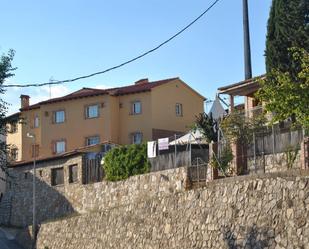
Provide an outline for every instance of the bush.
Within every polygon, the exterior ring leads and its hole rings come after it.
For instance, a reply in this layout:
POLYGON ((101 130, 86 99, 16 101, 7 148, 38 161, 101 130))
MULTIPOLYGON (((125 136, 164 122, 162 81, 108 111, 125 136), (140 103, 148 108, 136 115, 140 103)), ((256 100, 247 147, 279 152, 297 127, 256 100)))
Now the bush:
POLYGON ((131 145, 116 147, 107 153, 104 159, 104 163, 103 168, 104 166, 105 176, 106 180, 112 181, 116 181, 126 179, 131 176, 135 175, 148 173, 150 170, 150 164, 147 158, 147 147, 145 143, 140 145, 131 145))

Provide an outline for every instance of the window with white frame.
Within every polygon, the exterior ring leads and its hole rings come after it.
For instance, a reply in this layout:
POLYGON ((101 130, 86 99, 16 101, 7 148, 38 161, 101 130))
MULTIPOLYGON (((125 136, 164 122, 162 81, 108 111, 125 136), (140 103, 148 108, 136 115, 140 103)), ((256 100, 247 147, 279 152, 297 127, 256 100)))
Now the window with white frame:
POLYGON ((141 102, 139 101, 134 101, 132 104, 132 114, 134 115, 141 114, 141 102))
POLYGON ((34 118, 34 128, 38 128, 39 126, 39 117, 36 115, 34 118))
POLYGON ((87 137, 86 139, 86 143, 87 147, 88 145, 92 145, 99 144, 100 142, 100 137, 98 136, 90 136, 92 137, 87 137))
POLYGON ((65 111, 63 110, 58 110, 60 111, 55 111, 54 114, 54 123, 63 123, 65 120, 65 111))
POLYGON ((133 133, 132 136, 132 144, 141 144, 142 142, 142 133, 140 132, 135 132, 137 133, 133 133))
POLYGON ((182 104, 178 103, 177 102, 175 106, 176 116, 183 116, 183 111, 182 104))
POLYGON ((63 140, 59 140, 61 141, 56 141, 55 143, 55 147, 54 149, 56 154, 58 154, 62 153, 66 151, 66 142, 63 140))
POLYGON ((96 105, 90 105, 86 107, 86 118, 95 118, 99 117, 99 107, 96 103, 96 105))

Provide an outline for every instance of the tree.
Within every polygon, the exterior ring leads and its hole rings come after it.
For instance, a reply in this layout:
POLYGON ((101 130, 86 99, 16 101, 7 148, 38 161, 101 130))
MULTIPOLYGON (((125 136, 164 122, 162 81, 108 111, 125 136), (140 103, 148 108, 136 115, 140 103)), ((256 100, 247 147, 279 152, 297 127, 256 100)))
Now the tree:
POLYGON ((309 45, 309 0, 273 0, 268 23, 266 46, 266 70, 269 74, 273 68, 280 71, 285 72, 293 70, 293 66, 289 58, 288 49, 292 47, 302 48, 307 49, 308 53, 309 45))
POLYGON ((286 120, 288 118, 292 117, 307 130, 309 129, 309 54, 306 50, 293 48, 294 49, 289 49, 288 59, 295 70, 288 70, 283 72, 277 69, 273 69, 267 76, 265 79, 260 81, 261 87, 256 96, 265 103, 266 111, 273 112, 273 122, 286 120))
POLYGON ((195 123, 193 129, 199 129, 203 135, 209 143, 213 141, 215 142, 217 141, 218 127, 216 120, 214 120, 211 113, 208 115, 205 113, 200 113, 196 118, 195 123))
POLYGON ((112 181, 116 181, 125 179, 131 176, 141 174, 148 173, 150 170, 150 164, 147 158, 147 144, 135 145, 120 146, 114 148, 108 152, 104 158, 104 166, 103 164, 105 175, 107 180, 112 181))
MULTIPOLYGON (((3 54, 0 59, 0 170, 4 171, 7 174, 8 157, 7 156, 8 147, 3 139, 6 133, 6 125, 5 116, 7 112, 7 104, 1 97, 1 95, 5 93, 5 89, 3 87, 4 82, 9 78, 15 75, 13 73, 16 68, 12 68, 12 61, 15 53, 14 50, 10 50, 7 55, 3 54)), ((4 180, 5 179, 0 179, 0 180, 4 180)))

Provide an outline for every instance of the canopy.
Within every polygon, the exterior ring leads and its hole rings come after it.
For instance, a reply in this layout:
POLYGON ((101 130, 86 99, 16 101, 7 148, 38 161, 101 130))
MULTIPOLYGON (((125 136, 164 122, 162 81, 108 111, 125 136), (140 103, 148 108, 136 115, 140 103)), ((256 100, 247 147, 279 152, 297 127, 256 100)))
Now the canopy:
POLYGON ((195 131, 192 130, 185 135, 169 143, 169 145, 182 144, 190 144, 188 143, 195 144, 208 144, 208 143, 204 137, 199 129, 195 129, 197 130, 195 131))

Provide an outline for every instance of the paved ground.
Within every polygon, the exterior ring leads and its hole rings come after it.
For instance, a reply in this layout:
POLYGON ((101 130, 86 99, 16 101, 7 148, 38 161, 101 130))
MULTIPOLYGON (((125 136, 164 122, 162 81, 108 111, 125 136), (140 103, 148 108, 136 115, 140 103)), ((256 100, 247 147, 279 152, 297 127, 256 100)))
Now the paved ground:
POLYGON ((15 241, 14 237, 9 234, 6 232, 1 228, 0 229, 0 249, 25 249, 25 248, 21 246, 15 241))

